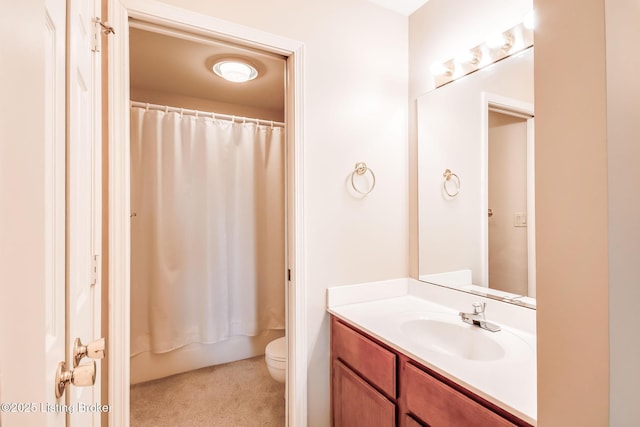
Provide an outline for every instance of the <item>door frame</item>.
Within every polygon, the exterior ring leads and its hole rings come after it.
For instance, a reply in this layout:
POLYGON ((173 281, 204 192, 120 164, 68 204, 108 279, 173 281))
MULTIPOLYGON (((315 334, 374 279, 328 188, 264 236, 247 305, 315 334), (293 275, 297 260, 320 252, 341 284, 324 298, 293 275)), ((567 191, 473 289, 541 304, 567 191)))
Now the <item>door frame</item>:
POLYGON ((481 222, 480 226, 481 234, 480 238, 481 248, 481 282, 489 287, 488 258, 489 254, 488 243, 488 223, 487 219, 488 203, 488 164, 489 126, 489 110, 498 111, 505 114, 522 118, 526 120, 527 130, 527 226, 528 264, 528 296, 535 297, 536 285, 535 229, 535 154, 534 121, 534 105, 523 101, 487 92, 482 92, 481 97, 481 162, 482 166, 481 177, 481 193, 480 214, 481 222))
POLYGON ((117 35, 110 40, 108 64, 108 183, 109 190, 108 225, 109 251, 108 255, 109 299, 108 313, 109 319, 108 391, 110 408, 109 426, 129 426, 130 346, 130 252, 129 93, 129 35, 128 18, 132 18, 175 29, 187 31, 256 48, 285 56, 287 69, 285 102, 287 161, 286 173, 287 209, 287 263, 291 273, 287 288, 287 401, 287 426, 305 426, 307 422, 307 344, 305 335, 306 315, 306 264, 304 239, 303 130, 303 43, 152 0, 108 0, 109 22, 114 28, 117 35))

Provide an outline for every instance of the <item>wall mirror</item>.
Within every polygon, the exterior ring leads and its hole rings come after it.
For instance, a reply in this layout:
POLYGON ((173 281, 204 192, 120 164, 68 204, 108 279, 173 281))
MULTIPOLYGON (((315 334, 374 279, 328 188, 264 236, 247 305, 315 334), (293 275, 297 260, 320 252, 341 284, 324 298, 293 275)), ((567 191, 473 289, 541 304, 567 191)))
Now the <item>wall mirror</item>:
POLYGON ((431 91, 418 99, 419 280, 450 287, 529 307, 535 309, 535 270, 534 163, 533 46, 519 53, 431 91))

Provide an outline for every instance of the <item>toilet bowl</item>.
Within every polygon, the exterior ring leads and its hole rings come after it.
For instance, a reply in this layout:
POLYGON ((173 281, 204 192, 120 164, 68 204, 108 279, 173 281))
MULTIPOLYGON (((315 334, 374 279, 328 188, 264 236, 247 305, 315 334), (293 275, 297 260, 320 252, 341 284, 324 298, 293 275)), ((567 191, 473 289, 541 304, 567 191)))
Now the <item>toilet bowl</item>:
POLYGON ((285 337, 281 337, 272 341, 266 346, 265 353, 265 358, 268 370, 272 378, 279 382, 283 383, 285 382, 286 362, 286 357, 287 351, 285 337))

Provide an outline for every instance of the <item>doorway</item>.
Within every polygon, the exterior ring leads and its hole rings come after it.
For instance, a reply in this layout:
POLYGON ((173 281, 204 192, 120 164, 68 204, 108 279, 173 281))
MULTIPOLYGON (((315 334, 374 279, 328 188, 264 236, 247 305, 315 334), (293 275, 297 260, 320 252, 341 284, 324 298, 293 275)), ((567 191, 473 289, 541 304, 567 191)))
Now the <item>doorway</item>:
POLYGON ((284 385, 271 378, 264 355, 267 345, 285 335, 286 246, 284 181, 285 171, 284 92, 285 57, 131 19, 129 24, 131 124, 131 425, 153 425, 179 415, 174 423, 224 420, 238 425, 247 420, 282 426, 285 418, 284 385), (245 82, 229 81, 215 74, 216 63, 231 64, 251 65, 257 74, 245 82), (198 386, 182 386, 180 392, 158 407, 159 396, 169 396, 183 378, 198 386), (200 400, 208 402, 185 414, 178 410, 200 400), (224 383, 238 386, 225 389, 224 383))
POLYGON ((524 295, 534 298, 536 291, 535 228, 535 218, 534 105, 522 101, 483 91, 481 98, 482 148, 483 182, 481 188, 483 194, 480 208, 481 228, 481 253, 483 269, 482 278, 487 287, 516 295, 524 295))
POLYGON ((129 99, 128 24, 130 18, 177 30, 263 50, 285 56, 287 62, 285 113, 287 144, 286 162, 287 238, 287 265, 286 314, 287 346, 286 385, 287 425, 302 424, 306 421, 306 394, 307 386, 306 359, 307 347, 304 337, 306 290, 303 234, 294 230, 303 230, 304 216, 302 190, 303 171, 302 81, 303 47, 301 43, 156 2, 132 3, 125 6, 116 0, 110 2, 109 22, 122 34, 109 47, 109 64, 110 68, 108 93, 111 106, 109 125, 109 181, 110 191, 109 214, 109 282, 118 285, 109 287, 109 334, 113 343, 109 348, 109 401, 113 407, 109 418, 111 425, 126 425, 129 421, 129 376, 130 280, 129 247, 130 243, 129 164, 128 142, 129 138, 129 99))
POLYGON ((527 295, 528 291, 527 198, 527 120, 524 118, 489 110, 488 179, 489 184, 488 193, 489 204, 488 215, 489 273, 489 286, 494 289, 518 295, 527 295))

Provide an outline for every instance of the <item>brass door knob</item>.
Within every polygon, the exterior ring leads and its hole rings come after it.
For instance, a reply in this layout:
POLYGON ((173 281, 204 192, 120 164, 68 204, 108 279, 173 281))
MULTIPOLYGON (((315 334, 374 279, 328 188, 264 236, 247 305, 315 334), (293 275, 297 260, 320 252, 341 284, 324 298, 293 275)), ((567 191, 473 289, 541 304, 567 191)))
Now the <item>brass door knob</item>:
POLYGON ((106 344, 104 337, 85 345, 82 344, 80 339, 76 338, 74 342, 73 352, 74 362, 74 367, 78 366, 82 358, 87 357, 93 359, 103 359, 105 356, 105 352, 106 344))
POLYGON ((71 383, 76 386, 81 387, 91 386, 95 384, 96 374, 96 365, 95 361, 91 361, 91 362, 81 365, 73 369, 67 369, 67 366, 65 362, 60 362, 56 371, 55 383, 56 385, 55 392, 56 398, 60 398, 64 394, 67 384, 71 383))

